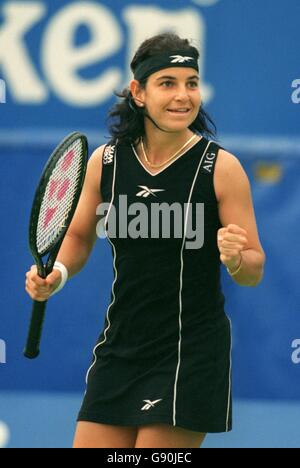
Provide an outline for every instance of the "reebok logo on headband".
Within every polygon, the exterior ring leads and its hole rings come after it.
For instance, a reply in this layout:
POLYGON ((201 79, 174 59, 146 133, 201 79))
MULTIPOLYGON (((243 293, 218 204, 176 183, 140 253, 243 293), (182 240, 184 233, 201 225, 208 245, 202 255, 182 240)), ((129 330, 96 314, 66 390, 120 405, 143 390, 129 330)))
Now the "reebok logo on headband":
POLYGON ((170 62, 173 63, 183 63, 191 61, 189 60, 194 60, 194 58, 192 57, 177 55, 173 55, 169 57, 175 59, 170 62))
POLYGON ((196 49, 195 50, 191 47, 186 50, 171 50, 167 52, 153 55, 140 62, 136 67, 134 71, 134 75, 135 79, 140 81, 146 79, 152 74, 158 71, 166 68, 175 67, 187 67, 192 68, 199 72, 198 61, 198 55, 196 49))

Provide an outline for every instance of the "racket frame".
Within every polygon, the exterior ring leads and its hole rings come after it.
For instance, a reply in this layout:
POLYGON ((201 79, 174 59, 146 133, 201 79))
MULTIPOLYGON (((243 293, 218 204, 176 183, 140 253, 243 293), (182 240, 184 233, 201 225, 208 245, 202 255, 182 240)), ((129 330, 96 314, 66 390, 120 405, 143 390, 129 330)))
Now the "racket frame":
MULTIPOLYGON (((86 136, 78 132, 73 132, 64 139, 54 150, 50 156, 44 168, 35 193, 30 216, 29 229, 29 248, 36 264, 39 276, 44 279, 51 273, 60 248, 72 220, 80 198, 85 178, 87 168, 88 152, 88 144, 86 136), (53 171, 59 160, 67 149, 79 138, 83 146, 82 149, 82 167, 77 187, 76 193, 72 202, 72 206, 64 223, 64 225, 56 239, 46 250, 41 253, 38 252, 37 241, 37 232, 40 212, 48 184, 53 171), (49 254, 45 264, 42 258, 49 254)), ((43 323, 44 321, 47 301, 33 301, 32 316, 26 346, 23 355, 29 359, 35 359, 39 354, 39 347, 43 323), (34 346, 31 343, 36 342, 34 346)))
POLYGON ((29 247, 32 255, 38 268, 39 276, 44 278, 52 271, 57 255, 65 236, 76 209, 81 193, 86 173, 86 168, 88 149, 87 137, 79 132, 73 132, 64 139, 54 150, 50 156, 44 168, 35 193, 30 216, 29 231, 29 247), (40 212, 46 189, 53 171, 62 155, 76 139, 80 139, 83 146, 83 153, 85 156, 85 161, 83 161, 84 169, 81 174, 81 179, 78 184, 78 189, 73 201, 72 208, 69 213, 68 217, 65 222, 65 226, 61 231, 54 244, 50 245, 47 250, 40 254, 37 247, 37 232, 40 212), (49 253, 51 252, 45 266, 42 258, 49 253))

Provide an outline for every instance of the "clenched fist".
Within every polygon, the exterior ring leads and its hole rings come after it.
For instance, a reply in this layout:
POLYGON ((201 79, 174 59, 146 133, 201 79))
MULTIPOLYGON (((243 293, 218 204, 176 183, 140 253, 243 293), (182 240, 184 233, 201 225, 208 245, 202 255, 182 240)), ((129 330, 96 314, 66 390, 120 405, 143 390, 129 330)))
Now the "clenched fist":
POLYGON ((42 279, 37 272, 37 268, 35 265, 31 267, 31 270, 26 273, 26 279, 25 288, 30 297, 34 300, 41 302, 47 301, 53 291, 57 288, 61 281, 61 273, 59 270, 55 269, 48 275, 46 279, 42 279))
POLYGON ((237 225, 233 224, 229 224, 229 225, 218 230, 217 240, 218 246, 220 253, 220 259, 223 264, 231 271, 235 270, 239 267, 241 260, 241 252, 246 249, 248 242, 247 235, 247 231, 237 225))

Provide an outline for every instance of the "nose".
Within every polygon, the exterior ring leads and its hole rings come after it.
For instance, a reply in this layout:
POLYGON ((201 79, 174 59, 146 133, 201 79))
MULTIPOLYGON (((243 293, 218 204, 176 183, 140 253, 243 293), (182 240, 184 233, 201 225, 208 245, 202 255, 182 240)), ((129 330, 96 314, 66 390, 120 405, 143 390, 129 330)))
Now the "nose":
POLYGON ((185 101, 189 100, 188 90, 187 89, 185 85, 178 87, 175 97, 175 100, 178 101, 185 101))

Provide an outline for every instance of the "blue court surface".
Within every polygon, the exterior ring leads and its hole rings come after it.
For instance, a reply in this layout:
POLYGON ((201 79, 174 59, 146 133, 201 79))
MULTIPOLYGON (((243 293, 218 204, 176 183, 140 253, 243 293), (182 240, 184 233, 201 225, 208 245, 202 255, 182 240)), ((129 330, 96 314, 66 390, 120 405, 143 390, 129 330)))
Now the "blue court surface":
MULTIPOLYGON (((26 394, 0 393, 0 447, 13 448, 69 448, 72 444, 76 416, 81 402, 81 396, 77 394, 26 394)), ((300 412, 300 403, 294 403, 239 400, 234 402, 234 428, 232 432, 225 434, 212 434, 208 435, 203 446, 205 448, 300 448, 299 428, 300 412)))

